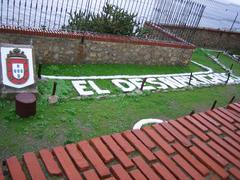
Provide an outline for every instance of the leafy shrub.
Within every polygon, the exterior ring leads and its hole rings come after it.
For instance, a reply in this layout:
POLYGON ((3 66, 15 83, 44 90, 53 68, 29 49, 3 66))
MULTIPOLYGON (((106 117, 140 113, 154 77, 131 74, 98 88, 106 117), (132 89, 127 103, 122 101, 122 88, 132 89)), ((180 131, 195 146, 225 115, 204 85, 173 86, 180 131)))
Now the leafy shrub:
POLYGON ((101 13, 93 14, 95 13, 86 12, 78 11, 80 12, 75 12, 72 14, 70 14, 70 19, 68 20, 68 24, 67 26, 63 26, 63 29, 68 30, 90 31, 93 32, 104 33, 122 35, 136 35, 140 30, 140 23, 139 23, 135 20, 136 14, 129 13, 123 9, 122 9, 117 6, 106 3, 103 8, 101 13))

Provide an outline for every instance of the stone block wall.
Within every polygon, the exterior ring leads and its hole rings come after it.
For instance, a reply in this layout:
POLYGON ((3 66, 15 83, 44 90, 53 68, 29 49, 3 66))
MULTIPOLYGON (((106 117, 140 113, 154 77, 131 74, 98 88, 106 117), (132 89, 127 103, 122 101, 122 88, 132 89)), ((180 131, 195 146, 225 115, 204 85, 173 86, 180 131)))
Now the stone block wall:
POLYGON ((37 63, 48 64, 80 64, 84 63, 99 64, 103 63, 106 64, 130 64, 163 65, 185 65, 189 63, 195 46, 180 41, 176 42, 153 41, 140 39, 132 37, 111 35, 100 35, 85 33, 77 33, 57 32, 38 30, 10 29, 6 28, 0 28, 0 43, 25 44, 32 44, 34 47, 34 51, 37 63))
MULTIPOLYGON (((199 28, 195 29, 191 29, 195 32, 192 35, 191 39, 193 40, 190 42, 199 47, 213 48, 216 49, 233 49, 237 48, 240 49, 240 32, 236 32, 226 31, 216 29, 202 28, 199 28)), ((169 30, 175 30, 175 31, 179 30, 183 31, 187 31, 192 28, 191 27, 173 26, 165 26, 161 26, 169 30)))

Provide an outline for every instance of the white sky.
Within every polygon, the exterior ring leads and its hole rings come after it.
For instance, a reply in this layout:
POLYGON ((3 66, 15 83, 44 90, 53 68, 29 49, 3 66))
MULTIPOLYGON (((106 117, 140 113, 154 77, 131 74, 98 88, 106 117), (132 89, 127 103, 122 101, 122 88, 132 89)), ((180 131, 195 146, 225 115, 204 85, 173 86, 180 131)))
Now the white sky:
POLYGON ((235 4, 240 5, 240 0, 216 0, 224 3, 231 3, 235 4))

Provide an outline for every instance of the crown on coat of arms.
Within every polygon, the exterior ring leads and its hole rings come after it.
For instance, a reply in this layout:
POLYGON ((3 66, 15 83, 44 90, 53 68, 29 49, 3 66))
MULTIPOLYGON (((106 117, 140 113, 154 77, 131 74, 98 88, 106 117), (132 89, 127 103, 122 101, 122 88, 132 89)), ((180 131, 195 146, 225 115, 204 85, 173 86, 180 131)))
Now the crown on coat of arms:
POLYGON ((17 57, 26 58, 28 57, 24 54, 25 53, 18 48, 13 49, 12 52, 11 50, 7 56, 7 58, 13 57, 17 57))

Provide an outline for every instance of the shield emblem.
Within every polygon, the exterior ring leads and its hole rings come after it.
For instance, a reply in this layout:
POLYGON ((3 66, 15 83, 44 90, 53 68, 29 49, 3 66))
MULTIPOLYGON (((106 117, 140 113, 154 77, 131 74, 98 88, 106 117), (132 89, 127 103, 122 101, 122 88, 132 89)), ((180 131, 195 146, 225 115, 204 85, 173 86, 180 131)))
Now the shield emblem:
POLYGON ((19 52, 21 51, 19 49, 15 49, 9 53, 6 60, 7 68, 7 76, 10 82, 14 83, 15 84, 23 84, 27 81, 29 77, 29 73, 28 60, 26 56, 25 56, 23 52, 19 52))

